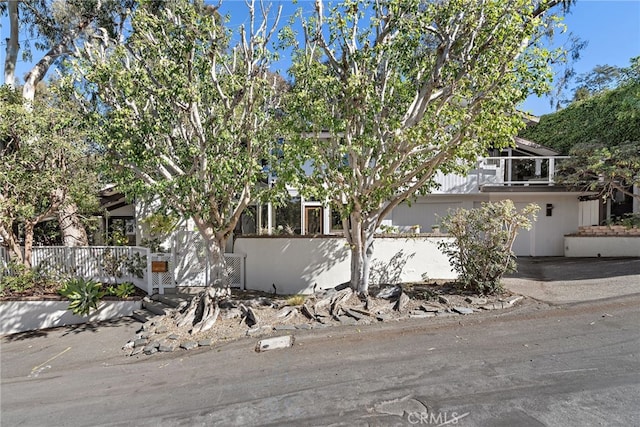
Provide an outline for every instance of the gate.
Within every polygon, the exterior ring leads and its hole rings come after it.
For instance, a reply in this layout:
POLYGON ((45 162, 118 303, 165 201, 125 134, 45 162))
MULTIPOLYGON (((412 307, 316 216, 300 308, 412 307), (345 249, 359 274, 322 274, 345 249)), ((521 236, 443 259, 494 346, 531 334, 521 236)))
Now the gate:
MULTIPOLYGON (((154 273, 154 287, 158 288, 160 293, 164 293, 164 288, 171 287, 202 287, 214 284, 215 278, 210 277, 211 266, 208 251, 203 239, 198 232, 190 231, 178 231, 172 236, 171 254, 154 254, 154 260, 167 262, 168 271, 163 273, 154 273)), ((230 286, 236 288, 245 289, 245 254, 224 253, 230 286)))

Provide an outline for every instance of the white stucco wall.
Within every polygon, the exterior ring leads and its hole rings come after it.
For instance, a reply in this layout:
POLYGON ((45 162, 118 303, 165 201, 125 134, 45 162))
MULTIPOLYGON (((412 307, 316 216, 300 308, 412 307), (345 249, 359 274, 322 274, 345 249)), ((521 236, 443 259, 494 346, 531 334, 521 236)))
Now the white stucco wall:
MULTIPOLYGON (((345 239, 341 237, 304 238, 300 237, 289 238, 285 237, 241 237, 236 240, 233 252, 246 254, 246 288, 272 292, 274 283, 279 294, 311 293, 315 284, 320 289, 333 287, 350 280, 350 253, 345 239)), ((421 281, 425 279, 453 279, 457 276, 451 269, 447 258, 437 248, 437 242, 445 238, 417 237, 413 238, 395 237, 393 238, 377 238, 374 244, 374 256, 372 262, 372 282, 396 283, 400 282, 421 281)))
POLYGON ((387 224, 399 226, 420 224, 422 231, 430 231, 432 225, 439 223, 439 217, 446 215, 448 210, 459 208, 469 209, 480 206, 482 202, 496 201, 511 199, 517 208, 521 209, 529 203, 536 203, 541 207, 537 220, 530 231, 520 230, 514 245, 514 250, 517 256, 564 256, 564 235, 577 232, 580 218, 579 201, 576 194, 564 193, 499 193, 495 192, 476 195, 434 195, 420 198, 409 205, 404 203, 397 207, 387 219, 387 224), (553 205, 552 216, 546 217, 546 206, 549 203, 553 205))
POLYGON ((625 237, 621 236, 567 236, 564 238, 565 246, 565 251, 564 255, 567 257, 640 257, 640 236, 625 237))
POLYGON ((131 315, 133 311, 141 307, 141 301, 103 301, 99 303, 98 310, 94 311, 88 316, 77 316, 68 310, 69 301, 2 301, 0 305, 0 336, 21 332, 97 321, 101 321, 131 315))

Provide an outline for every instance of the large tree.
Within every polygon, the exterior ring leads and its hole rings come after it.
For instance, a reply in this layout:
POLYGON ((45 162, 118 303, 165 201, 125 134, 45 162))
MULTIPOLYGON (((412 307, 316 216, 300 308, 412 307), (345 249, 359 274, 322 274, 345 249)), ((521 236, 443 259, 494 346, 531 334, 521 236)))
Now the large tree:
MULTIPOLYGON (((97 102, 96 123, 100 131, 96 137, 123 184, 138 194, 155 195, 175 212, 191 218, 206 243, 212 266, 211 277, 221 288, 228 285, 223 250, 242 212, 258 195, 266 176, 264 162, 268 160, 277 137, 276 127, 272 124, 278 113, 281 79, 267 71, 272 55, 268 47, 278 19, 269 26, 267 20, 268 10, 256 10, 254 2, 248 3, 248 25, 234 28, 227 27, 215 7, 194 4, 186 0, 175 0, 159 8, 155 2, 142 2, 132 18, 130 32, 124 42, 104 38, 105 42, 87 49, 89 60, 75 64, 86 79, 82 87, 97 102)), ((206 314, 194 328, 208 328, 216 318, 213 313, 207 320, 206 314)))
MULTIPOLYGON (((6 54, 4 68, 4 83, 9 87, 19 89, 24 99, 26 109, 24 111, 28 112, 34 101, 37 89, 51 68, 66 57, 76 55, 84 42, 92 38, 107 35, 115 36, 121 32, 128 12, 138 2, 134 0, 33 0, 27 1, 10 0, 0 5, 0 11, 9 17, 9 36, 6 40, 6 54), (16 77, 16 67, 21 51, 25 60, 33 63, 21 83, 16 77), (22 42, 18 38, 24 36, 22 42)), ((70 200, 63 200, 56 208, 54 214, 58 220, 64 244, 68 246, 88 245, 87 235, 80 219, 77 204, 70 200)), ((58 193, 66 195, 71 193, 65 188, 60 188, 58 193)))
POLYGON ((346 237, 351 249, 351 286, 364 296, 368 293, 370 262, 373 252, 374 234, 384 218, 401 202, 428 189, 436 172, 463 171, 491 146, 500 147, 510 144, 522 121, 515 107, 531 93, 546 90, 550 75, 548 65, 552 55, 537 43, 548 22, 544 17, 547 10, 561 2, 524 0, 504 1, 483 1, 347 0, 327 10, 323 1, 317 0, 314 16, 303 20, 304 44, 298 45, 293 31, 285 30, 282 35, 294 44, 295 52, 290 72, 295 82, 286 114, 293 130, 288 148, 289 161, 300 164, 311 159, 313 173, 299 173, 297 182, 305 193, 331 202, 341 212, 346 237))
POLYGON ((97 178, 90 167, 91 157, 86 145, 85 134, 77 105, 59 94, 56 87, 49 88, 38 95, 27 109, 21 95, 7 86, 1 86, 0 91, 0 234, 13 260, 31 267, 31 257, 35 226, 44 221, 53 219, 64 203, 71 202, 76 205, 96 206, 97 178), (24 237, 24 254, 19 245, 18 233, 21 229, 24 237))

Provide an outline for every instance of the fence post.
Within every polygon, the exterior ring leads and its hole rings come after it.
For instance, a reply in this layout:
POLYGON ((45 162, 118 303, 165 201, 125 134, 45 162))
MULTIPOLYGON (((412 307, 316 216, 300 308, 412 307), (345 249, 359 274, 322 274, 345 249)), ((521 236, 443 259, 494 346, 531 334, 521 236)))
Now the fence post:
POLYGON ((246 254, 242 254, 240 258, 240 276, 241 288, 242 290, 246 290, 245 276, 246 260, 246 254))
MULTIPOLYGON (((152 259, 151 252, 150 248, 146 248, 147 264, 146 272, 147 282, 147 289, 148 295, 153 295, 153 288, 152 265, 152 259)), ((159 293, 164 295, 164 290, 161 282, 159 285, 159 293)))

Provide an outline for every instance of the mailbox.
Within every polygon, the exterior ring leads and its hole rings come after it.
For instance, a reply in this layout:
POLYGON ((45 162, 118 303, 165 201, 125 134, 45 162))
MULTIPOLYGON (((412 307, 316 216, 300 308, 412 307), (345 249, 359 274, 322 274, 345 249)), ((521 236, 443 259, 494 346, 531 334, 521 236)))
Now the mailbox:
POLYGON ((167 272, 168 270, 168 262, 166 261, 152 261, 151 266, 151 268, 152 272, 157 273, 167 272))

